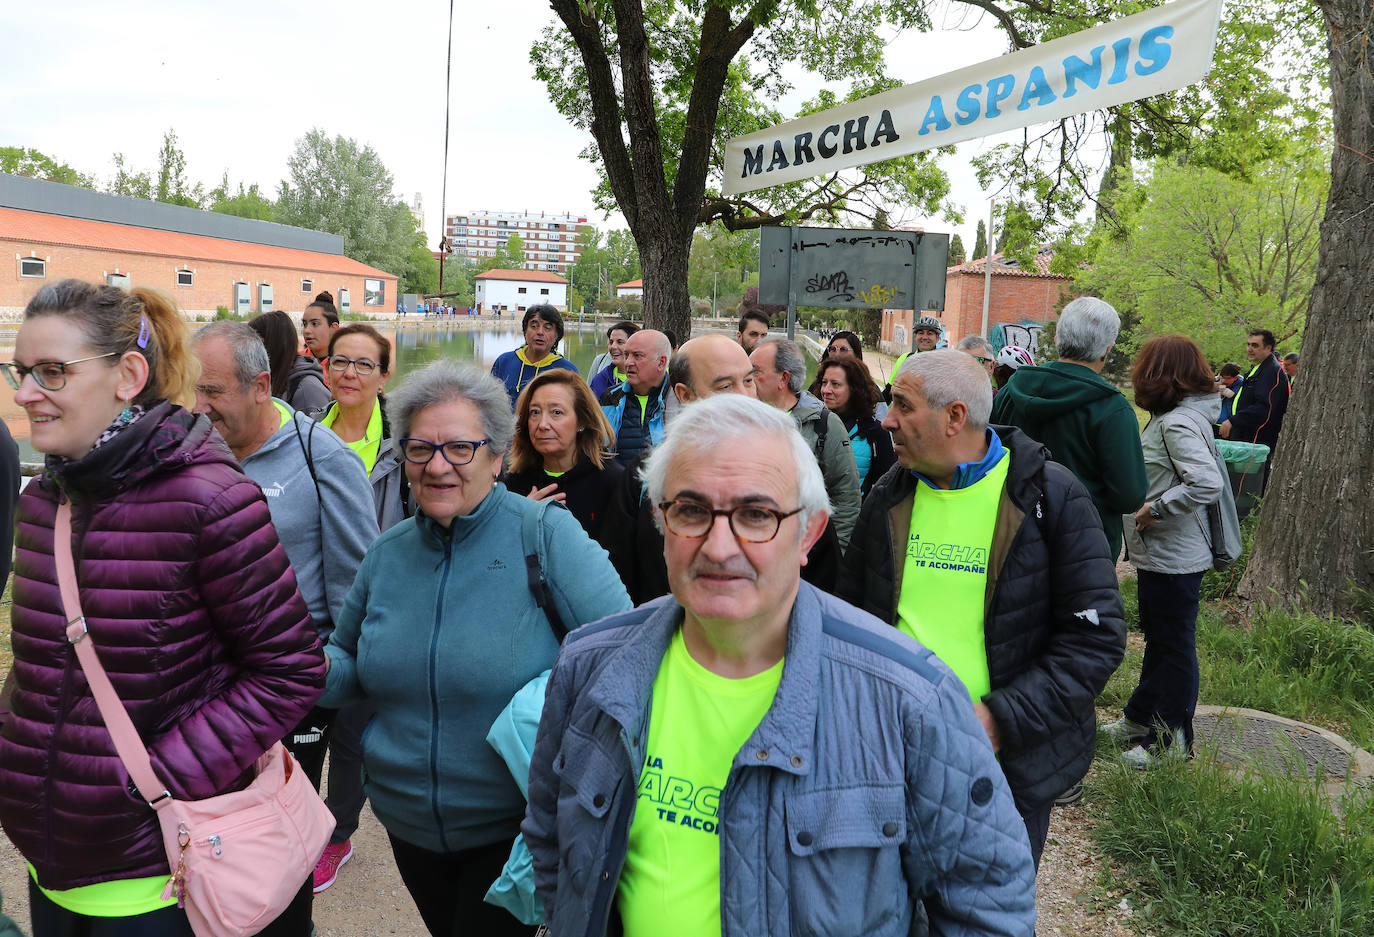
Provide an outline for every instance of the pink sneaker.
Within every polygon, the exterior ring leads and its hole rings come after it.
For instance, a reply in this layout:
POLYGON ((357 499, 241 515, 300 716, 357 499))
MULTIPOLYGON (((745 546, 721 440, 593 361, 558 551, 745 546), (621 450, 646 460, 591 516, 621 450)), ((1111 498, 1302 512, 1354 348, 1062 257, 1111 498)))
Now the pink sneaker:
POLYGON ((313 893, 320 893, 335 883, 340 869, 353 855, 353 850, 350 839, 340 843, 331 842, 327 844, 321 857, 314 868, 313 877, 313 893))

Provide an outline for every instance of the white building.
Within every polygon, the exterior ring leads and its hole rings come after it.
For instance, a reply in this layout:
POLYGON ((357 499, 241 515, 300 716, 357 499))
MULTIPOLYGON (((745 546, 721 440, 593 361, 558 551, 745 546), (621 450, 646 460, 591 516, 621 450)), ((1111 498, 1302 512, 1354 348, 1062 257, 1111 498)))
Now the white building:
POLYGON ((637 279, 616 285, 616 293, 617 297, 622 297, 629 296, 643 299, 643 283, 642 279, 637 279))
POLYGON ((505 246, 513 233, 523 241, 524 268, 560 274, 569 271, 582 252, 577 237, 588 225, 586 216, 577 216, 570 213, 476 211, 467 214, 448 216, 445 220, 445 233, 452 245, 453 253, 474 258, 492 257, 505 246))
POLYGON ((475 275, 475 301, 479 314, 499 310, 505 312, 524 312, 530 305, 549 304, 563 312, 567 311, 568 281, 552 273, 540 270, 494 269, 475 275))

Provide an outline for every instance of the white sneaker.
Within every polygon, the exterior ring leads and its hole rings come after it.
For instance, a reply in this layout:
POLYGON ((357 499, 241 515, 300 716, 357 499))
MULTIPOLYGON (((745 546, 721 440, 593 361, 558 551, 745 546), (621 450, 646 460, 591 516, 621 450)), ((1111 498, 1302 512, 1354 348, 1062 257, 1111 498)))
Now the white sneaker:
POLYGON ((1166 749, 1153 751, 1140 744, 1120 754, 1120 760, 1125 766, 1140 770, 1146 770, 1158 767, 1170 761, 1183 761, 1189 756, 1182 732, 1174 732, 1166 749))
POLYGON ((1098 731, 1108 736, 1115 743, 1121 745, 1128 745, 1142 741, 1149 736, 1149 727, 1130 720, 1123 716, 1113 723, 1099 727, 1098 731))

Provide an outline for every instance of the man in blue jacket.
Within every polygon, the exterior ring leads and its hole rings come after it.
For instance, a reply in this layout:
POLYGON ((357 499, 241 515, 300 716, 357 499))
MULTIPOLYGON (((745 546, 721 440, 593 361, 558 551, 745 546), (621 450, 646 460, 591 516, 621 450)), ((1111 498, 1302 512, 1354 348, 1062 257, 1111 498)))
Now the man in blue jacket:
POLYGON ((552 673, 531 768, 525 834, 551 934, 598 937, 612 930, 635 937, 665 932, 745 937, 806 932, 881 937, 914 934, 1030 936, 1034 925, 1033 869, 1026 834, 988 741, 956 676, 919 643, 800 581, 800 566, 827 522, 827 499, 819 469, 788 415, 741 395, 723 394, 683 408, 666 439, 646 460, 645 481, 665 533, 664 553, 673 594, 570 633, 552 673))
POLYGON ((505 384, 513 408, 521 392, 536 376, 547 370, 564 369, 577 373, 576 365, 555 350, 564 337, 564 322, 557 308, 548 304, 537 304, 527 309, 522 321, 525 344, 521 348, 499 355, 490 372, 505 384))
POLYGON ((617 461, 626 466, 632 465, 642 452, 658 444, 663 439, 668 389, 666 374, 672 350, 668 337, 660 331, 645 329, 633 334, 625 344, 621 365, 627 380, 603 393, 598 401, 614 432, 617 461))

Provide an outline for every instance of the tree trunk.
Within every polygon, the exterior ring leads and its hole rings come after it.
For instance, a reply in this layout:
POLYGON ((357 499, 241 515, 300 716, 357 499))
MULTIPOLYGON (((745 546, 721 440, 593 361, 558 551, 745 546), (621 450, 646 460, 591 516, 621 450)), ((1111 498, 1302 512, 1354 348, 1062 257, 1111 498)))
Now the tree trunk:
POLYGON ((1329 200, 1321 228, 1319 264, 1302 349, 1302 365, 1280 437, 1276 459, 1256 535, 1256 548, 1239 591, 1246 600, 1309 610, 1321 616, 1355 614, 1358 601, 1353 589, 1374 590, 1374 382, 1370 378, 1370 362, 1374 360, 1374 147, 1374 74, 1367 42, 1369 0, 1318 0, 1327 19, 1335 142, 1329 200))
POLYGON ((678 342, 685 342, 691 335, 690 300, 688 288, 688 269, 690 249, 690 235, 685 243, 671 230, 648 231, 637 239, 643 276, 644 292, 643 316, 646 328, 671 331, 678 342))

